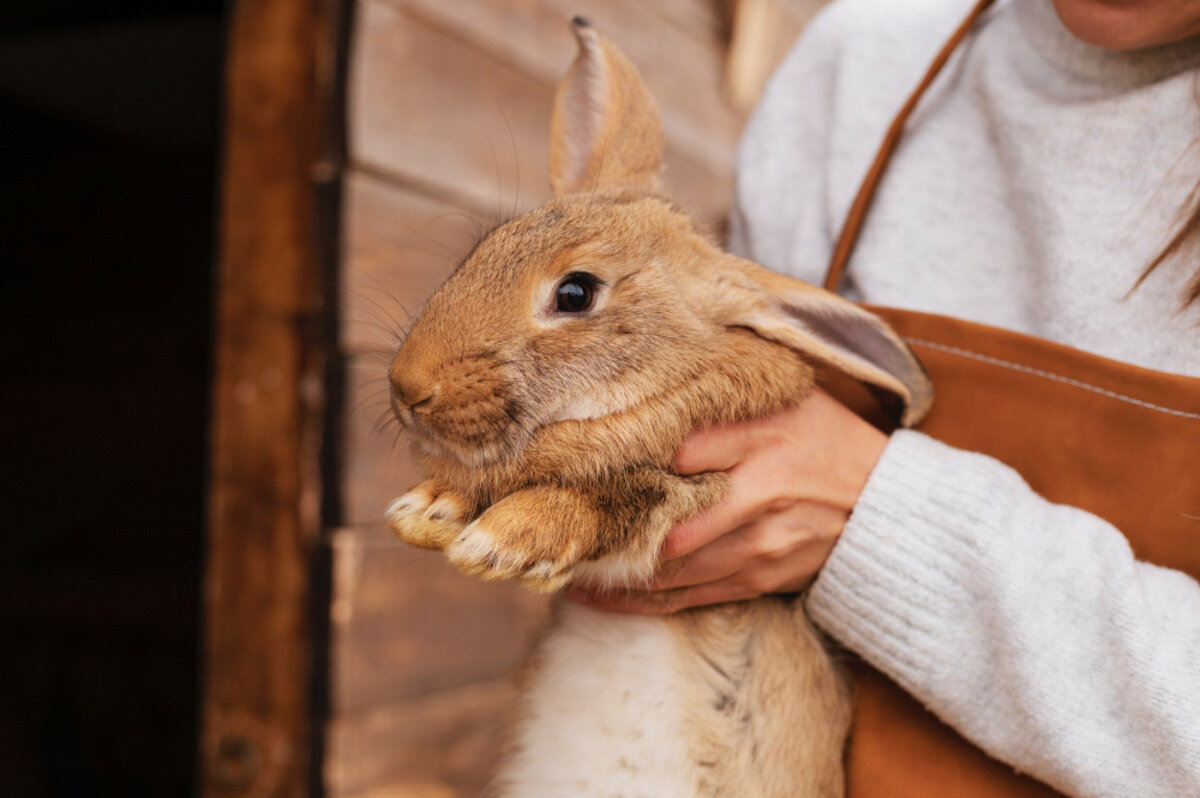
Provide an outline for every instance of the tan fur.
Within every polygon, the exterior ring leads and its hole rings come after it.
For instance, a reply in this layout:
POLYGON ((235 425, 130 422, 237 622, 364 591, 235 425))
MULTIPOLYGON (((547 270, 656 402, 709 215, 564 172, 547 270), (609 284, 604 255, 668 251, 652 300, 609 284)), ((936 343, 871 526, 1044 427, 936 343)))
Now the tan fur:
POLYGON ((774 796, 840 796, 843 792, 841 769, 842 748, 850 719, 850 696, 847 681, 825 651, 821 637, 804 616, 800 601, 766 596, 758 600, 684 613, 667 620, 679 641, 686 729, 696 761, 714 763, 710 770, 711 796, 774 796))
MULTIPOLYGON (((443 551, 463 572, 486 579, 518 579, 533 590, 555 590, 570 581, 634 585, 653 574, 663 539, 673 524, 720 500, 729 482, 722 472, 683 477, 670 469, 676 450, 693 429, 766 415, 800 401, 813 386, 813 361, 833 366, 900 399, 904 424, 917 420, 929 406, 930 388, 916 359, 881 321, 833 295, 717 250, 674 205, 656 194, 662 155, 662 126, 652 100, 628 60, 584 23, 575 25, 581 53, 557 93, 551 165, 557 199, 498 228, 485 237, 425 307, 390 366, 393 408, 414 439, 414 450, 430 477, 392 505, 386 514, 394 532, 410 544, 443 551), (593 274, 601 283, 593 309, 580 315, 554 312, 554 289, 566 274, 593 274)), ((840 795, 840 751, 850 714, 845 686, 796 601, 770 597, 741 605, 703 609, 659 621, 675 641, 682 728, 697 776, 697 794, 718 796, 840 795)))

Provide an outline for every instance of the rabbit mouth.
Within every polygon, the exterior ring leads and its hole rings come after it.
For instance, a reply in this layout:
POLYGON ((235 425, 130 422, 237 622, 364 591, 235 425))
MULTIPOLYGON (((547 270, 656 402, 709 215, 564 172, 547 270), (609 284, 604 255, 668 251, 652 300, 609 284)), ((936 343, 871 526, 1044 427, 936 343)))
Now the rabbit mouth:
POLYGON ((411 408, 403 406, 397 408, 397 415, 419 446, 432 454, 452 457, 468 465, 482 465, 514 457, 522 450, 535 431, 535 425, 529 420, 524 418, 525 414, 519 403, 502 397, 473 397, 471 401, 444 404, 434 408, 411 408))

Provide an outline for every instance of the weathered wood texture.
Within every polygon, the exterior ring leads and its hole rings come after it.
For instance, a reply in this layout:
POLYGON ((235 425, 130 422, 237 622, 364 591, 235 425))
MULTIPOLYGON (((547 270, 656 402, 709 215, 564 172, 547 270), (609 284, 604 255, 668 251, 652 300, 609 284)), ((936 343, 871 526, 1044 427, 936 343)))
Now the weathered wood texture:
MULTIPOLYGON (((733 150, 744 116, 723 98, 732 2, 693 0, 359 0, 351 45, 347 111, 349 162, 344 179, 339 288, 345 412, 340 420, 339 527, 328 533, 333 559, 332 643, 325 779, 329 796, 363 798, 474 796, 482 788, 499 749, 498 731, 511 694, 504 681, 547 611, 545 600, 505 584, 485 584, 460 577, 437 556, 406 548, 379 526, 384 506, 419 478, 388 418, 385 367, 402 328, 487 227, 548 198, 548 132, 554 86, 574 56, 575 46, 565 21, 580 12, 620 44, 643 72, 664 113, 667 142, 666 184, 673 197, 711 224, 723 218, 731 199, 733 150)), ((814 0, 782 0, 766 47, 776 62, 817 4, 814 0)))
POLYGON ((330 54, 336 10, 334 0, 247 0, 233 4, 228 53, 226 120, 221 199, 208 552, 205 586, 204 687, 200 787, 205 796, 299 796, 312 789, 312 582, 319 543, 319 462, 323 364, 319 327, 325 266, 321 263, 314 167, 320 162, 329 118, 327 58, 330 54))
POLYGON ((399 545, 383 526, 336 529, 331 540, 337 566, 331 612, 344 645, 335 669, 346 671, 346 678, 334 678, 333 704, 345 712, 371 711, 384 704, 488 679, 507 672, 524 654, 526 639, 540 621, 544 600, 526 591, 512 592, 504 585, 460 578, 441 556, 399 545))
POLYGON ((406 790, 442 788, 447 795, 473 796, 481 793, 490 775, 489 763, 494 762, 501 749, 503 723, 511 705, 512 688, 506 681, 473 684, 380 706, 372 710, 333 718, 329 730, 329 751, 326 784, 330 795, 353 795, 383 786, 406 790))

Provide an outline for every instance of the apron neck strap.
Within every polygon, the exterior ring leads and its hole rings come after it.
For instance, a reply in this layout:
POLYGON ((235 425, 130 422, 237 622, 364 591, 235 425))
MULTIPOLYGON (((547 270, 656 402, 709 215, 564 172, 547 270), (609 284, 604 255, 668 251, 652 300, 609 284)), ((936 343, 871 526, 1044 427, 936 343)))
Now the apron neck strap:
POLYGON ((923 78, 894 119, 885 136, 874 160, 853 202, 834 249, 824 282, 824 289, 835 291, 856 243, 864 220, 885 170, 898 143, 906 123, 922 96, 935 79, 959 44, 967 35, 980 15, 992 4, 994 0, 979 0, 967 17, 954 32, 935 58, 923 78))

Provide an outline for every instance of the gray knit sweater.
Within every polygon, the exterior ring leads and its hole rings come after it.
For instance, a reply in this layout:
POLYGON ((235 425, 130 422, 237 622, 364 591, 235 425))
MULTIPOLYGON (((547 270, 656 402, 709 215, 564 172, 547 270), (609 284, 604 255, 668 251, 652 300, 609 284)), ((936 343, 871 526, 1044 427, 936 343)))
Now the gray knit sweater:
MULTIPOLYGON (((1135 561, 1121 532, 1087 512, 1049 503, 1031 491, 1016 473, 991 458, 947 447, 916 432, 895 433, 808 599, 812 618, 992 755, 1070 794, 1092 796, 1200 796, 1200 584, 1180 573, 1135 561)), ((1200 176, 1200 40, 1122 55, 1076 41, 1059 23, 1048 0, 1001 0, 924 99, 888 172, 849 269, 845 294, 869 302, 928 311, 1010 328, 1153 369, 1200 377, 1200 306, 1180 311, 1181 294, 1197 258, 1166 263, 1130 295, 1138 275, 1169 238, 1200 176)), ((889 121, 973 0, 839 0, 815 19, 772 82, 744 137, 732 233, 733 249, 769 266, 819 283, 835 235, 889 121)), ((1196 471, 1179 478, 1200 480, 1200 451, 1196 471)))

